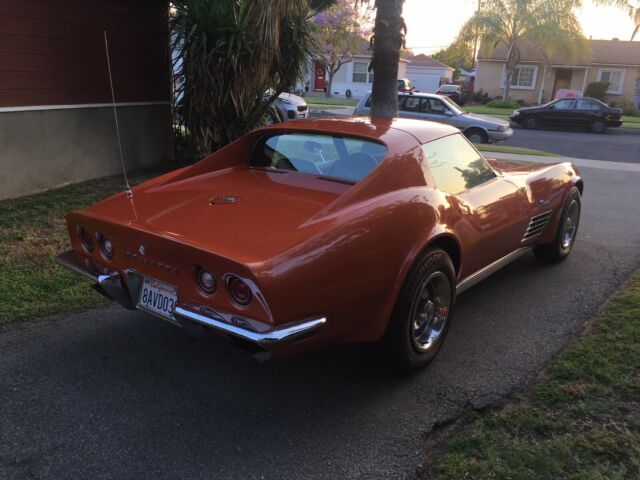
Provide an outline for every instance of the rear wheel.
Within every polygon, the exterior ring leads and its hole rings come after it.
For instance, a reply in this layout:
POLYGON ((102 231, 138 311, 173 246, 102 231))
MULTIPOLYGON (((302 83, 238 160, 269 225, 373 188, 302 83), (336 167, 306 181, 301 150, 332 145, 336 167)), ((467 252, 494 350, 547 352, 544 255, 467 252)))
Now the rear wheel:
POLYGON ((573 247, 577 233, 579 224, 581 209, 581 197, 578 188, 573 187, 568 196, 564 206, 556 234, 552 243, 535 246, 534 254, 542 261, 551 262, 558 262, 563 260, 569 256, 573 247))
POLYGON ((600 120, 595 120, 591 122, 590 127, 591 131, 595 133, 601 133, 605 132, 606 128, 606 125, 604 121, 600 120))
POLYGON ((523 122, 523 126, 528 129, 537 129, 540 125, 540 123, 538 117, 531 115, 530 115, 526 117, 525 118, 523 122))
POLYGON ((434 359, 446 337, 452 316, 455 300, 455 272, 451 259, 445 251, 436 248, 427 250, 413 267, 399 295, 386 332, 381 344, 383 352, 399 367, 405 370, 410 370, 424 367, 434 359))
POLYGON ((472 128, 465 131, 465 135, 472 143, 483 144, 488 143, 488 137, 486 133, 482 129, 476 128, 472 128))

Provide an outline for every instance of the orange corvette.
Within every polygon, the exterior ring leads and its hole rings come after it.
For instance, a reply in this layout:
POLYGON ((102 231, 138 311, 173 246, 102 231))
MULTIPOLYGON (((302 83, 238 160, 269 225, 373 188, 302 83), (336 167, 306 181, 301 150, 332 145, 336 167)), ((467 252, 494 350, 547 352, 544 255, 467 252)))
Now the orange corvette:
POLYGON ((69 213, 67 221, 73 249, 59 256, 59 262, 94 281, 97 289, 129 309, 138 309, 188 329, 204 329, 231 336, 240 342, 282 356, 342 343, 378 342, 383 352, 406 369, 424 366, 437 354, 451 322, 455 296, 529 250, 546 261, 560 261, 570 254, 578 229, 583 181, 572 164, 521 165, 485 159, 454 127, 422 121, 354 118, 292 121, 257 130, 195 164, 138 185, 130 194, 121 193, 84 210, 69 213))

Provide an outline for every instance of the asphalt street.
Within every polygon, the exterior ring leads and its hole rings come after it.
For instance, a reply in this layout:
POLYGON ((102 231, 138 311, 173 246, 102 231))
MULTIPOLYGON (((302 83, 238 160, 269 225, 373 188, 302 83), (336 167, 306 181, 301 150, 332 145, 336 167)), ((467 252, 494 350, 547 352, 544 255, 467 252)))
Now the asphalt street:
MULTIPOLYGON (((598 134, 587 132, 583 129, 570 128, 564 129, 547 129, 527 130, 512 123, 514 132, 512 137, 501 145, 513 146, 534 149, 569 157, 618 162, 633 163, 640 163, 640 129, 634 130, 618 128, 608 128, 604 134, 598 134)), ((343 109, 324 110, 324 115, 353 115, 353 108, 341 108, 343 109)), ((310 116, 323 116, 320 110, 313 109, 310 116)), ((503 119, 507 117, 496 117, 503 119)))
POLYGON ((480 408, 501 403, 515 392, 521 391, 551 357, 578 333, 640 261, 640 173, 582 168, 585 184, 582 220, 574 252, 566 262, 551 267, 538 264, 530 254, 460 296, 453 326, 439 357, 429 368, 413 375, 399 375, 372 361, 365 347, 340 348, 295 358, 259 363, 240 351, 208 341, 195 341, 178 329, 155 318, 113 307, 60 318, 16 324, 0 329, 0 479, 382 479, 413 478, 425 459, 425 436, 436 424, 457 418, 467 407, 480 408))
POLYGON ((541 129, 537 130, 529 130, 515 126, 513 135, 504 145, 514 146, 535 149, 570 157, 610 161, 617 162, 640 163, 640 130, 631 132, 620 129, 611 128, 602 134, 597 134, 574 129, 558 130, 541 129))

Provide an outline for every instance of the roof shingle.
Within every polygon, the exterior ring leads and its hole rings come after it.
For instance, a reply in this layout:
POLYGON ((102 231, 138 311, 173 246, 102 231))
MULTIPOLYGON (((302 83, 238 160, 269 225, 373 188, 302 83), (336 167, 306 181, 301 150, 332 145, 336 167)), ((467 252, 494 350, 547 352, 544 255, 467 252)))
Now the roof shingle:
MULTIPOLYGON (((614 65, 625 65, 640 66, 640 42, 636 41, 604 40, 589 40, 590 52, 568 62, 558 54, 554 54, 551 59, 551 63, 555 65, 562 65, 566 64, 577 65, 589 65, 593 64, 614 65)), ((503 44, 490 51, 484 45, 478 55, 478 60, 506 60, 506 47, 503 44)), ((543 60, 532 42, 522 44, 520 51, 521 61, 527 62, 540 62, 543 60)))

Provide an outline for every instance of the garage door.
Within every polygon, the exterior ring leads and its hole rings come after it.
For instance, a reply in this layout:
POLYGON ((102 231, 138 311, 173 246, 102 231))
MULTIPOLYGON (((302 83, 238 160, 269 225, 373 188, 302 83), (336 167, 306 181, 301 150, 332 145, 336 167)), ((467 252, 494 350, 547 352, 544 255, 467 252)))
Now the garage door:
POLYGON ((422 92, 433 93, 438 89, 440 81, 440 75, 434 74, 416 74, 407 72, 407 77, 412 80, 413 84, 416 89, 422 92))

